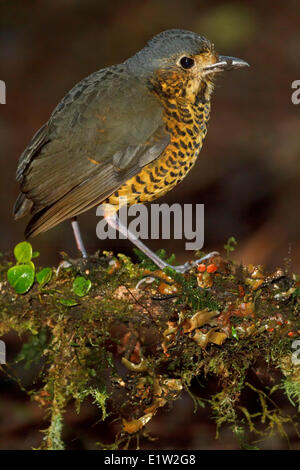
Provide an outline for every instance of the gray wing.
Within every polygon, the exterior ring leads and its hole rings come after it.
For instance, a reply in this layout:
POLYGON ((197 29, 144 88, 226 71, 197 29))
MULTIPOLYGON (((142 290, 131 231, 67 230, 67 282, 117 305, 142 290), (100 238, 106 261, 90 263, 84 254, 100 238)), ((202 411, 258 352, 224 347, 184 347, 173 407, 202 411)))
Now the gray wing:
POLYGON ((119 65, 97 72, 76 85, 56 108, 49 121, 37 132, 29 146, 21 155, 17 172, 17 178, 21 183, 21 193, 15 205, 15 218, 22 216, 30 209, 33 217, 25 233, 29 236, 47 230, 62 221, 83 212, 99 203, 121 186, 126 180, 138 173, 143 166, 157 158, 169 143, 169 135, 165 132, 162 119, 162 109, 157 99, 142 83, 138 83, 119 65))

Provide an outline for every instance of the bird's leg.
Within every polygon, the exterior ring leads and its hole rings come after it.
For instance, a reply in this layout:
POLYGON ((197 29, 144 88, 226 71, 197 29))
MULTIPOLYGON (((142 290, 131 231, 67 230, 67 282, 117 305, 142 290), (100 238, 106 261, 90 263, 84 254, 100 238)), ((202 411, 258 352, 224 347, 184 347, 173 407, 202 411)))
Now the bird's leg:
POLYGON ((158 256, 136 237, 136 235, 129 231, 126 226, 122 224, 118 217, 115 213, 113 214, 110 213, 109 215, 103 215, 108 224, 113 228, 117 230, 125 236, 129 240, 140 250, 145 254, 161 269, 169 267, 178 272, 184 273, 191 269, 192 267, 196 266, 205 260, 213 256, 218 255, 218 252, 213 252, 197 260, 189 262, 179 266, 173 266, 167 263, 158 257, 158 256))
MULTIPOLYGON (((80 252, 82 255, 82 260, 79 260, 79 265, 83 260, 85 263, 88 257, 87 252, 83 243, 83 242, 77 219, 77 217, 74 217, 71 219, 71 223, 75 240, 77 248, 80 252)), ((58 276, 61 269, 65 269, 78 264, 78 260, 67 260, 63 260, 59 265, 56 271, 56 275, 58 276)))
POLYGON ((77 217, 73 217, 71 220, 72 227, 76 244, 76 245, 78 249, 81 253, 83 258, 87 258, 88 257, 87 252, 84 245, 79 227, 78 220, 77 222, 77 217))

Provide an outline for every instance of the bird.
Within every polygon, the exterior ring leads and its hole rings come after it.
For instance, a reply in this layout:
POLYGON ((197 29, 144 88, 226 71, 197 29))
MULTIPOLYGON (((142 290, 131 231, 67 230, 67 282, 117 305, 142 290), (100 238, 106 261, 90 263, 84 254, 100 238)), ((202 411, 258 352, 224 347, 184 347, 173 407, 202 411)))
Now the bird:
MULTIPOLYGON (((26 238, 35 236, 52 228, 67 219, 71 220, 77 246, 84 258, 88 256, 84 246, 77 219, 78 215, 97 205, 114 208, 114 213, 103 212, 107 222, 122 233, 140 249, 162 270, 168 265, 122 225, 116 214, 125 199, 128 205, 148 203, 164 195, 179 184, 193 167, 200 152, 207 130, 215 79, 218 73, 248 66, 244 60, 218 54, 210 41, 197 33, 179 29, 170 29, 157 34, 138 52, 122 63, 98 70, 82 80, 69 91, 54 110, 49 119, 36 133, 20 157, 15 177, 20 185, 20 192, 14 206, 13 213, 16 220, 30 213, 31 217, 25 231, 26 238)), ((185 272, 205 258, 171 267, 179 272, 185 272)))

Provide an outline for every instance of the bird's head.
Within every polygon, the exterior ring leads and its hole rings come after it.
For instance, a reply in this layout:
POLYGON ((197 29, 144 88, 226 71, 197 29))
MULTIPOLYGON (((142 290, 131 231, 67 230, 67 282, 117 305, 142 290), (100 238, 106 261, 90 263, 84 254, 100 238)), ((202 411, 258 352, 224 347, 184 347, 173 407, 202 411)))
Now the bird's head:
POLYGON ((174 29, 162 32, 151 39, 145 47, 128 61, 130 66, 136 75, 142 79, 147 80, 159 95, 168 99, 181 97, 194 102, 200 92, 202 101, 209 100, 213 87, 213 78, 220 72, 247 66, 249 65, 244 60, 226 56, 219 55, 215 50, 213 44, 204 37, 192 32, 188 31, 174 29))

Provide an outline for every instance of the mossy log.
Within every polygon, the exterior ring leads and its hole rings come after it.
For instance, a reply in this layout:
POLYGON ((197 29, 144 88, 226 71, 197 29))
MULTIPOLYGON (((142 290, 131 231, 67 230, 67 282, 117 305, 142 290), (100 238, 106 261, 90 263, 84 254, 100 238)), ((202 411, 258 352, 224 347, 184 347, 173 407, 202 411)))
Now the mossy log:
MULTIPOLYGON (((135 265, 127 256, 107 253, 91 257, 88 261, 74 260, 59 269, 52 268, 52 277, 43 284, 36 282, 26 294, 18 295, 7 281, 7 270, 13 264, 9 255, 0 258, 0 337, 13 330, 19 334, 29 333, 29 340, 23 347, 17 360, 41 360, 41 387, 29 391, 45 411, 45 418, 50 421, 41 443, 42 449, 64 449, 61 436, 64 412, 68 403, 73 400, 79 413, 82 401, 90 395, 99 407, 104 421, 108 410, 119 421, 119 431, 113 448, 125 447, 133 437, 137 438, 147 430, 147 424, 161 407, 178 398, 184 390, 188 391, 197 405, 202 398, 191 395, 190 388, 192 379, 201 376, 218 377, 219 391, 209 399, 217 425, 229 423, 243 445, 243 429, 247 427, 256 433, 256 422, 263 423, 264 433, 273 432, 275 428, 284 435, 284 424, 298 419, 288 416, 276 406, 271 396, 279 388, 298 409, 300 404, 300 370, 292 344, 300 335, 300 296, 299 277, 280 268, 270 275, 266 275, 260 266, 243 266, 217 256, 182 276, 170 269, 166 272, 159 271, 144 259, 135 265), (264 362, 267 380, 274 370, 280 370, 281 374, 277 384, 271 381, 268 395, 247 381, 247 371, 264 362), (254 388, 261 402, 261 413, 252 414, 239 400, 244 387, 254 388), (91 289, 80 297, 74 288, 74 280, 79 277, 91 280, 91 289)), ((3 371, 9 374, 10 365, 1 365, 3 371)))

